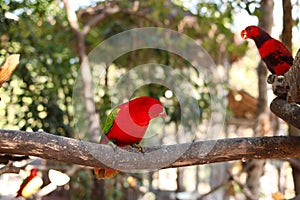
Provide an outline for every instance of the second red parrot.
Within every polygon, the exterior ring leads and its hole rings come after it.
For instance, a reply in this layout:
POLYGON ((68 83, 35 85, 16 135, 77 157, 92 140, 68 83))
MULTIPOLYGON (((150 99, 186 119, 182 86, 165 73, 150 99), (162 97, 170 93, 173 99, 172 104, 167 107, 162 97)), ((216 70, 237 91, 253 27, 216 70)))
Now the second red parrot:
POLYGON ((281 75, 282 75, 289 70, 293 63, 293 58, 290 52, 284 44, 277 40, 273 38, 265 31, 257 26, 247 26, 241 33, 241 37, 244 39, 253 39, 259 51, 260 56, 267 66, 267 67, 272 74, 281 75))

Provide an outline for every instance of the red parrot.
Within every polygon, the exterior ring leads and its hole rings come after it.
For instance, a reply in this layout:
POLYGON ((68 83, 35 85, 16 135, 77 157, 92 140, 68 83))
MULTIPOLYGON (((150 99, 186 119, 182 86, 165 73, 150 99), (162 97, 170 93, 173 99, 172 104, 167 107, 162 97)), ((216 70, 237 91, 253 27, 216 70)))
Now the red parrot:
MULTIPOLYGON (((148 96, 143 96, 129 101, 118 106, 113 109, 106 120, 103 129, 103 134, 99 144, 106 144, 110 141, 120 147, 131 146, 136 146, 141 148, 139 145, 148 127, 150 120, 160 116, 165 118, 166 116, 165 110, 160 101, 148 96)), ((94 168, 95 175, 99 179, 110 178, 116 175, 120 171, 113 169, 108 169, 94 168)))
POLYGON ((24 180, 20 186, 20 187, 17 193, 16 197, 18 197, 22 196, 26 198, 30 197, 32 194, 36 193, 38 189, 42 186, 43 182, 41 178, 38 176, 37 175, 38 170, 36 168, 32 168, 30 172, 30 175, 25 179, 24 180))
POLYGON ((249 39, 247 38, 253 39, 259 51, 260 56, 267 66, 267 67, 272 74, 281 75, 282 75, 289 70, 293 63, 293 58, 290 52, 284 44, 277 40, 273 38, 266 32, 260 28, 256 26, 248 26, 242 31, 241 32, 241 37, 244 39, 249 39))

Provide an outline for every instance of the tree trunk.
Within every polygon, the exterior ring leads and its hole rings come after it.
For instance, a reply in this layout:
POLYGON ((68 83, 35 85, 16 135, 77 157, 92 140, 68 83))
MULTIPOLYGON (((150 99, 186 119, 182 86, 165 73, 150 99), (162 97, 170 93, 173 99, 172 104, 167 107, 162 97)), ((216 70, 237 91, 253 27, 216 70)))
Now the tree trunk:
POLYGON ((282 0, 283 8, 283 29, 281 39, 282 37, 282 41, 288 49, 292 52, 292 29, 293 25, 292 12, 292 8, 291 1, 289 0, 282 0))
MULTIPOLYGON (((296 196, 300 194, 300 172, 299 168, 295 167, 292 163, 291 165, 293 174, 294 183, 294 187, 295 193, 296 196)), ((288 132, 290 136, 300 136, 300 129, 298 129, 291 125, 289 125, 288 132)), ((299 160, 300 162, 300 159, 298 159, 299 160)))
MULTIPOLYGON (((267 93, 267 69, 264 63, 260 62, 258 66, 257 72, 258 76, 258 95, 257 116, 257 120, 254 128, 254 132, 255 136, 263 136, 267 131, 266 127, 269 126, 266 124, 270 123, 269 118, 268 104, 267 93)), ((248 177, 247 175, 246 185, 250 190, 254 198, 258 200, 260 179, 263 174, 264 170, 265 160, 250 160, 246 162, 247 170, 248 177)), ((273 0, 261 0, 260 5, 260 10, 261 16, 259 24, 260 27, 270 33, 272 28, 273 22, 273 10, 274 4, 273 0)))
MULTIPOLYGON (((223 183, 224 181, 228 179, 227 166, 227 164, 225 163, 217 163, 211 165, 211 166, 210 185, 212 189, 217 187, 223 183)), ((220 189, 219 189, 210 194, 208 198, 206 199, 221 199, 225 200, 229 199, 229 196, 227 194, 227 190, 224 188, 220 189)))
MULTIPOLYGON (((75 12, 72 8, 69 0, 63 0, 68 20, 71 28, 74 32, 77 38, 78 58, 79 56, 81 66, 80 67, 81 76, 83 88, 83 96, 85 107, 85 112, 87 115, 88 126, 87 130, 88 137, 91 142, 97 142, 101 133, 99 123, 99 117, 96 111, 93 90, 93 83, 90 65, 88 59, 87 51, 85 42, 88 31, 84 33, 84 29, 89 30, 90 26, 85 26, 81 30, 80 27, 77 16, 75 12)), ((93 197, 102 197, 99 199, 105 199, 105 194, 104 190, 105 186, 103 181, 99 182, 94 177, 94 189, 92 189, 93 197)))
POLYGON ((177 180, 176 178, 177 187, 176 192, 181 192, 185 191, 185 189, 183 183, 184 172, 183 168, 177 168, 177 173, 176 171, 177 175, 177 180))
MULTIPOLYGON (((177 174, 176 183, 177 187, 176 192, 183 192, 185 189, 183 183, 184 173, 184 169, 182 168, 177 168, 176 173, 177 174)), ((175 133, 177 133, 176 136, 176 142, 179 144, 180 143, 179 138, 178 132, 179 128, 179 126, 178 122, 175 122, 175 133)))
POLYGON ((92 200, 96 200, 100 199, 102 200, 106 200, 105 190, 104 187, 105 189, 105 184, 104 180, 97 180, 97 179, 94 175, 93 182, 92 194, 91 196, 92 200))
MULTIPOLYGON (((292 8, 291 1, 289 0, 282 0, 283 6, 283 26, 282 37, 282 41, 291 52, 292 52, 292 29, 293 25, 292 12, 292 8)), ((296 195, 300 194, 300 171, 292 165, 291 165, 293 172, 294 183, 295 191, 296 195)), ((300 129, 298 129, 291 125, 289 125, 289 127, 288 131, 289 135, 295 136, 300 135, 300 129)))

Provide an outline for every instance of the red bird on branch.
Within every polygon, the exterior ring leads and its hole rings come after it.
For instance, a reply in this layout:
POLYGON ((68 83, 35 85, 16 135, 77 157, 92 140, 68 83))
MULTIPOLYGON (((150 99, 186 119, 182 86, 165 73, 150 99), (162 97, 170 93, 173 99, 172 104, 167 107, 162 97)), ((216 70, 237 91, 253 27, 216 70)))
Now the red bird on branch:
POLYGON ((256 26, 248 26, 242 31, 241 32, 241 37, 244 39, 249 39, 247 38, 253 39, 259 51, 260 56, 267 66, 267 67, 272 74, 276 74, 277 76, 282 75, 289 70, 293 63, 293 58, 290 52, 284 44, 277 40, 271 37, 267 32, 260 28, 256 26))
MULTIPOLYGON (((166 114, 161 102, 151 97, 143 96, 129 101, 118 106, 113 109, 106 120, 103 129, 103 134, 99 144, 106 144, 110 141, 120 147, 131 146, 137 147, 142 150, 142 148, 139 144, 144 136, 150 122, 152 118, 153 119, 160 116, 165 118, 166 114)), ((95 175, 99 179, 110 178, 116 175, 119 171, 115 169, 109 168, 94 168, 95 175)))

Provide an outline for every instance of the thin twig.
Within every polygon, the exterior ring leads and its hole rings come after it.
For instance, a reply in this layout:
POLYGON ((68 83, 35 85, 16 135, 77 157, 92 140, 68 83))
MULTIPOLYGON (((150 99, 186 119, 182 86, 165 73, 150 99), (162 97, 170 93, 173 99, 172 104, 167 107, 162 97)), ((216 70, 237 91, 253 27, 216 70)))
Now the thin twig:
POLYGON ((8 164, 0 168, 0 175, 7 173, 17 173, 17 175, 20 171, 20 168, 13 166, 12 162, 10 161, 8 164))

